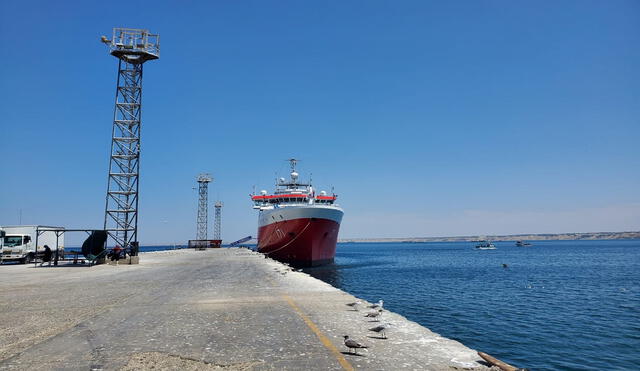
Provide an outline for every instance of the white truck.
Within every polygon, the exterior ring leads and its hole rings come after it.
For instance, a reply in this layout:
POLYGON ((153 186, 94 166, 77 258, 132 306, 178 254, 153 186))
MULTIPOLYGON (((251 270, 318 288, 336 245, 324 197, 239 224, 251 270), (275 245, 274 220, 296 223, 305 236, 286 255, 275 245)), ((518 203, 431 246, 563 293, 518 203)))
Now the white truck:
POLYGON ((55 254, 57 248, 61 259, 64 253, 64 233, 65 229, 62 227, 57 227, 34 225, 28 226, 6 226, 0 227, 0 263, 7 261, 18 261, 22 263, 29 263, 35 259, 36 254, 44 252, 44 246, 48 245, 55 254))

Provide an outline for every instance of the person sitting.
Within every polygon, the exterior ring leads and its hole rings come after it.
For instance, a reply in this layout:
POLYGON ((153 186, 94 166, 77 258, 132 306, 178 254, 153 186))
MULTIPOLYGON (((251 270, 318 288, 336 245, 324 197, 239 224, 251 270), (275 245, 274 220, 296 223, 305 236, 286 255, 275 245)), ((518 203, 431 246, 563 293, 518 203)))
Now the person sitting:
POLYGON ((113 249, 111 253, 111 260, 114 261, 118 261, 121 257, 122 248, 118 245, 116 245, 113 249))
POLYGON ((41 266, 45 263, 49 262, 48 263, 48 265, 51 266, 52 251, 48 245, 44 245, 44 249, 45 249, 43 254, 42 261, 40 265, 41 266))

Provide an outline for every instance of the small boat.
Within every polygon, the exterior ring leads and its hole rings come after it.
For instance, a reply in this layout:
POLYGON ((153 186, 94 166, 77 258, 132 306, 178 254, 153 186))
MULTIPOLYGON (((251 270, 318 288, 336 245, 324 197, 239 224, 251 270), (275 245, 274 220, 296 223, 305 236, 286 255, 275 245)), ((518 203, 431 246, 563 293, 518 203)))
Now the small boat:
POLYGON ((489 241, 485 240, 481 240, 476 244, 475 248, 481 250, 491 250, 496 249, 495 245, 489 241))
POLYGON ((524 241, 519 240, 517 241, 516 242, 516 246, 522 247, 523 246, 531 246, 531 243, 524 241))

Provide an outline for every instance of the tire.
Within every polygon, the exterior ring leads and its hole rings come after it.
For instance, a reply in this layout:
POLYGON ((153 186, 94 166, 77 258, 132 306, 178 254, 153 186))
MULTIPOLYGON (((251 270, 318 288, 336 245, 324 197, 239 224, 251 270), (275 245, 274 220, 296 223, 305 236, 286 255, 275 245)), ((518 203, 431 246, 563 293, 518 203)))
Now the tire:
POLYGON ((33 256, 30 252, 26 257, 21 260, 22 263, 25 264, 30 264, 33 260, 33 256))

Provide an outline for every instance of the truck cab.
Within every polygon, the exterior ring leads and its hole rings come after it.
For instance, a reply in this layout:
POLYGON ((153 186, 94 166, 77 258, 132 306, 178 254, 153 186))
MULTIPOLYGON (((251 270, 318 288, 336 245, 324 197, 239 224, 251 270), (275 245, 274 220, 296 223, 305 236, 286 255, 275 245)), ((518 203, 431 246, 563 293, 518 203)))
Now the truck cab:
POLYGON ((33 243, 30 235, 18 234, 5 234, 2 238, 2 260, 20 260, 21 262, 28 263, 34 258, 33 250, 33 243))

